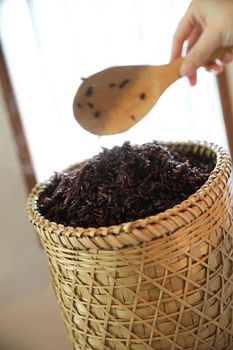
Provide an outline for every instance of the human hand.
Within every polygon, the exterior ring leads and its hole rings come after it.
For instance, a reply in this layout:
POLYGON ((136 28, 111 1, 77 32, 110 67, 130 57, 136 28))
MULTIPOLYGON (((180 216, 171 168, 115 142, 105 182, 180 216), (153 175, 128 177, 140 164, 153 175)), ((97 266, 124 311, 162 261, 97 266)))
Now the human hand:
MULTIPOLYGON (((188 77, 191 85, 196 85, 196 79, 197 69, 205 64, 217 48, 224 47, 233 46, 233 0, 193 0, 184 16, 181 20, 174 35, 172 49, 171 60, 181 56, 183 45, 186 40, 187 42, 187 54, 181 66, 180 73, 188 77)), ((221 63, 214 61, 206 66, 207 70, 212 70, 218 73, 222 71, 222 64, 226 64, 233 60, 233 48, 221 58, 221 63)))

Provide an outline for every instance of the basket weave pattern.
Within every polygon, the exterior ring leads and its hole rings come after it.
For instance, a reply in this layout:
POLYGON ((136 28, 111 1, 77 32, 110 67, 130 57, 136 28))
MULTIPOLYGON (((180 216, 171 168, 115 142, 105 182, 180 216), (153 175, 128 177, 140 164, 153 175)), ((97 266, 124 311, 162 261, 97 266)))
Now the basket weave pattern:
POLYGON ((233 204, 231 182, 231 166, 229 157, 224 150, 211 144, 199 143, 168 143, 173 148, 188 148, 195 152, 204 153, 217 158, 216 166, 209 179, 204 186, 193 195, 179 205, 155 216, 120 225, 96 229, 75 228, 58 225, 43 218, 37 211, 38 194, 49 184, 36 185, 28 199, 28 211, 30 219, 38 233, 47 255, 54 288, 73 350, 129 350, 210 350, 233 350, 233 204))

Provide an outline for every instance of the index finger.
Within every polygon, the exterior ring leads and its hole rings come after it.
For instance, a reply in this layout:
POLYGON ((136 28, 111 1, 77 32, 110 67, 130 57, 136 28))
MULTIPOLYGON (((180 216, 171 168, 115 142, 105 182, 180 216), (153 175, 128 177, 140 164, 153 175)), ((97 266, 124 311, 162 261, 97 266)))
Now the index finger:
POLYGON ((174 34, 173 39, 172 45, 171 60, 181 56, 183 45, 185 40, 188 38, 192 31, 193 27, 189 21, 188 20, 186 16, 184 16, 180 22, 174 34))

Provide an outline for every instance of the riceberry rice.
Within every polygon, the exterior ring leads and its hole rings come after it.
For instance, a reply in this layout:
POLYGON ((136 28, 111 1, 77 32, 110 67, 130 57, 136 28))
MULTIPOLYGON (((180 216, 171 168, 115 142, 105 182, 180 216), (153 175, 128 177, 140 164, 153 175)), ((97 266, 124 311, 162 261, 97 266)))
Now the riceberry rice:
POLYGON ((73 169, 69 171, 55 174, 51 179, 51 183, 39 197, 39 211, 46 218, 59 224, 63 224, 67 226, 96 227, 114 225, 147 217, 161 212, 179 203, 195 192, 204 184, 215 165, 215 161, 204 156, 196 155, 190 152, 174 152, 154 141, 140 146, 131 146, 129 142, 125 142, 121 147, 116 146, 111 149, 104 148, 102 152, 85 163, 82 167, 73 169))
POLYGON ((92 102, 88 102, 87 105, 89 108, 94 108, 94 104, 92 102))
POLYGON ((94 117, 97 118, 100 116, 101 112, 98 110, 94 113, 94 117))
POLYGON ((93 87, 91 86, 89 86, 86 91, 85 96, 90 97, 93 93, 93 87))
POLYGON ((119 86, 119 89, 121 89, 127 84, 130 82, 130 79, 126 79, 122 81, 119 86))

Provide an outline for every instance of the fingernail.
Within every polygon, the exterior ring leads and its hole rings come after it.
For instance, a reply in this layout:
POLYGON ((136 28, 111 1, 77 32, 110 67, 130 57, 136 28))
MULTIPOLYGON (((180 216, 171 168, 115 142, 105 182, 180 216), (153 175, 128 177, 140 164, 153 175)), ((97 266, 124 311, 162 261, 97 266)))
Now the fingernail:
POLYGON ((191 86, 195 86, 197 82, 197 80, 196 76, 192 76, 194 77, 189 78, 189 81, 191 86))
POLYGON ((195 75, 195 71, 196 72, 194 65, 193 67, 193 64, 189 63, 185 63, 185 62, 181 65, 180 72, 181 76, 191 76, 195 75))
POLYGON ((223 72, 224 68, 223 66, 219 66, 219 67, 215 69, 214 68, 212 72, 216 74, 219 74, 223 72))

